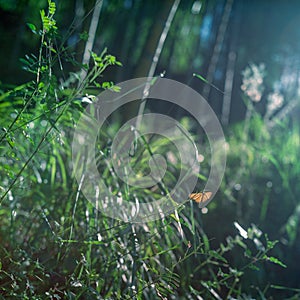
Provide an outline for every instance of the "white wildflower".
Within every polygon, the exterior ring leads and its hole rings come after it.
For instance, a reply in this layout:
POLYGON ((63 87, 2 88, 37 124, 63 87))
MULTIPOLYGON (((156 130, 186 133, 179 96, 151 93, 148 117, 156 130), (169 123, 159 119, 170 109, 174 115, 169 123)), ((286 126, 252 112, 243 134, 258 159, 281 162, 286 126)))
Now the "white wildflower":
POLYGON ((243 82, 241 88, 246 95, 254 102, 259 102, 261 99, 264 88, 262 84, 263 84, 263 79, 265 76, 265 65, 261 64, 258 66, 254 64, 250 64, 242 73, 243 77, 243 82))
POLYGON ((270 94, 269 93, 268 99, 267 110, 269 114, 273 113, 275 111, 280 108, 283 104, 284 99, 283 95, 276 91, 270 94))

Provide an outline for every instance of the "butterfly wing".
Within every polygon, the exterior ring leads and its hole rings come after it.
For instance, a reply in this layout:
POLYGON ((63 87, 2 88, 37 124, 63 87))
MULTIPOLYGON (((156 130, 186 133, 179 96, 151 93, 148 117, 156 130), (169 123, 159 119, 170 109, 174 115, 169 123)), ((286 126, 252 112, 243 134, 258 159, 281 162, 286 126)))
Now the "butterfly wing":
POLYGON ((199 193, 194 193, 190 194, 189 198, 193 200, 198 203, 203 203, 207 201, 211 198, 212 194, 212 192, 201 192, 199 193))
POLYGON ((200 203, 202 197, 202 193, 194 193, 190 194, 189 198, 193 200, 198 203, 200 203))

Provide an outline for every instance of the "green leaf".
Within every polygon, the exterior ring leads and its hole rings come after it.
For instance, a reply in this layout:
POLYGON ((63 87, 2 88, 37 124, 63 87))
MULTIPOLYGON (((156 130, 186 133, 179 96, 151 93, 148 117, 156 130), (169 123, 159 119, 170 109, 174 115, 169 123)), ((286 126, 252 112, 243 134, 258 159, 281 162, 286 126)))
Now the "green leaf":
POLYGON ((249 268, 253 270, 258 271, 260 270, 259 267, 258 267, 253 264, 248 266, 250 267, 249 268))
POLYGON ((205 235, 207 234, 203 234, 202 237, 203 242, 204 246, 205 252, 208 252, 210 249, 209 240, 207 236, 205 235))
POLYGON ((85 31, 81 33, 80 34, 79 36, 81 40, 86 41, 87 41, 89 36, 87 32, 85 31))
POLYGON ((121 87, 114 85, 110 88, 110 89, 115 92, 120 92, 121 91, 121 87))
POLYGON ((58 52, 52 47, 49 49, 54 53, 56 54, 58 52))
POLYGON ((43 20, 45 16, 45 11, 42 9, 40 12, 41 19, 43 20))
POLYGON ((279 265, 284 268, 287 268, 287 266, 282 262, 278 259, 274 257, 270 256, 272 257, 268 257, 266 256, 268 260, 278 265, 279 265))
POLYGON ((218 260, 223 261, 224 263, 228 263, 227 262, 226 258, 225 258, 216 251, 214 250, 210 250, 209 253, 209 255, 213 257, 218 260))
POLYGON ((53 16, 55 14, 56 8, 55 2, 53 2, 50 0, 48 2, 49 10, 49 14, 53 16))
POLYGON ((100 84, 95 81, 93 82, 94 84, 97 88, 101 88, 101 84, 100 84))
POLYGON ((198 74, 194 73, 193 76, 198 78, 205 82, 206 83, 210 84, 209 83, 208 80, 207 80, 202 76, 198 74))
POLYGON ((36 30, 36 26, 35 25, 31 23, 27 23, 27 25, 31 31, 35 34, 37 33, 36 30))
POLYGON ((193 76, 198 78, 203 81, 207 84, 211 86, 221 93, 224 94, 224 91, 221 90, 206 79, 202 76, 198 74, 194 73, 193 76))
POLYGON ((270 285, 270 287, 274 289, 285 290, 297 292, 300 292, 300 289, 296 288, 292 288, 283 286, 275 285, 270 285))
POLYGON ((103 82, 102 85, 103 90, 104 89, 108 89, 112 87, 113 85, 113 83, 111 82, 103 82))

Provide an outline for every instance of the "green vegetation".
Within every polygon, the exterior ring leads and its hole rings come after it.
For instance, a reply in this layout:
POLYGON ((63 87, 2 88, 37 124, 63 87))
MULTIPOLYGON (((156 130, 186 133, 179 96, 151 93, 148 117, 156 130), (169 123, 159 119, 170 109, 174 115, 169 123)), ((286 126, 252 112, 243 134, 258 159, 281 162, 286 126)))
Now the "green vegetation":
MULTIPOLYGON (((300 128, 298 120, 290 120, 283 114, 278 117, 279 104, 274 106, 275 93, 270 93, 269 107, 264 114, 257 112, 257 104, 260 100, 264 82, 259 80, 260 86, 253 87, 251 78, 265 78, 264 68, 251 64, 244 73, 241 101, 245 102, 247 109, 245 120, 226 128, 227 152, 227 168, 220 190, 208 207, 209 213, 203 214, 195 202, 188 201, 172 214, 159 220, 141 224, 126 223, 106 217, 81 194, 80 185, 73 176, 71 165, 71 144, 74 128, 86 105, 84 97, 92 101, 103 90, 119 91, 112 81, 106 79, 106 73, 112 69, 127 68, 105 49, 99 54, 90 51, 91 64, 79 63, 72 48, 67 46, 55 19, 56 9, 55 2, 48 0, 48 10, 40 10, 41 28, 36 24, 28 23, 31 34, 41 41, 37 54, 26 54, 21 60, 24 69, 33 76, 28 82, 15 86, 1 86, 0 101, 1 124, 0 149, 0 299, 273 299, 298 299, 300 295, 298 277, 300 269, 295 262, 295 257, 286 253, 296 253, 300 246, 297 238, 299 221, 300 128)), ((131 189, 119 180, 105 160, 111 150, 111 140, 121 125, 122 114, 115 116, 101 133, 98 145, 99 169, 113 194, 121 193, 126 199, 136 199, 142 202, 158 199, 161 190, 150 190, 131 189)), ((154 139, 150 137, 137 144, 135 167, 144 174, 149 170, 142 168, 155 151, 172 151, 163 139, 154 139)), ((180 169, 180 162, 177 156, 166 174, 166 180, 172 180, 180 169)), ((199 188, 204 185, 210 166, 205 158, 199 177, 199 188)), ((184 128, 192 132, 196 131, 192 120, 187 117, 179 117, 184 128)), ((215 88, 204 76, 191 73, 190 78, 194 76, 215 88)), ((209 146, 204 140, 203 153, 209 152, 209 146)), ((89 38, 82 32, 81 43, 89 38)))

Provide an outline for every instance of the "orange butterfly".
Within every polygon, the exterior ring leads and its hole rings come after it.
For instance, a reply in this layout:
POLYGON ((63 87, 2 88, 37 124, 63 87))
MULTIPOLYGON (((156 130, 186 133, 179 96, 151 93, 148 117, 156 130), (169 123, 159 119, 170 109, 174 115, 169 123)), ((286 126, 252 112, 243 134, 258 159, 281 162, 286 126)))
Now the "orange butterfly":
POLYGON ((193 200, 198 203, 204 203, 210 199, 212 195, 212 192, 208 192, 210 191, 206 192, 193 193, 189 195, 189 198, 193 200))

